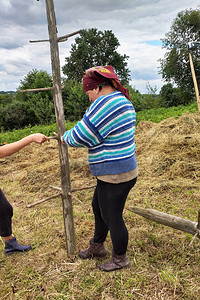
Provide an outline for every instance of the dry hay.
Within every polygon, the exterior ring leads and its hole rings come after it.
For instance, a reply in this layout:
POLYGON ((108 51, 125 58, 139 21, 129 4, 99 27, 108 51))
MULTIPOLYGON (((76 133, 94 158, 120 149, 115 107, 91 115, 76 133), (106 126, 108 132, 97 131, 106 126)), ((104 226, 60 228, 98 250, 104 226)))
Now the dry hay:
MULTIPOLYGON (((200 163, 199 159, 200 151, 200 117, 199 113, 193 114, 186 113, 179 118, 169 118, 159 123, 154 123, 147 121, 141 121, 136 128, 136 152, 139 168, 139 176, 140 182, 144 181, 145 185, 152 181, 155 190, 157 185, 162 186, 163 190, 171 184, 187 185, 190 181, 192 185, 198 184, 200 177, 200 163)), ((1 177, 6 179, 4 190, 9 193, 13 190, 8 184, 9 181, 13 181, 21 186, 22 190, 30 191, 30 199, 32 192, 40 192, 41 198, 52 195, 52 190, 48 185, 55 185, 60 186, 60 172, 59 157, 57 141, 53 140, 42 145, 32 144, 13 155, 0 160, 2 165, 1 172, 1 177)), ((70 175, 72 188, 94 185, 96 181, 94 177, 90 174, 87 158, 87 149, 83 148, 73 148, 69 147, 70 175)))
POLYGON ((147 121, 140 121, 136 130, 136 146, 137 150, 136 153, 140 168, 140 174, 143 176, 159 176, 162 178, 173 180, 178 178, 187 179, 200 179, 200 162, 199 158, 200 152, 200 117, 199 113, 193 114, 186 113, 179 118, 169 118, 159 123, 154 123, 147 121))
MULTIPOLYGON (((136 152, 139 168, 139 176, 140 182, 144 181, 145 185, 152 181, 155 190, 157 185, 162 186, 163 190, 171 184, 187 185, 190 181, 192 185, 198 184, 200 177, 200 162, 199 158, 200 152, 200 113, 192 114, 187 113, 179 118, 169 118, 159 123, 154 123, 147 121, 141 121, 136 128, 136 152)), ((52 195, 52 190, 48 185, 53 185, 60 186, 60 172, 59 157, 57 141, 53 140, 42 145, 32 144, 13 155, 0 160, 2 166, 1 171, 1 175, 2 179, 6 178, 4 190, 9 193, 13 190, 8 183, 13 181, 21 186, 23 194, 24 189, 30 192, 30 199, 32 192, 40 192, 41 198, 52 195)), ((90 172, 87 159, 87 149, 83 148, 74 148, 68 147, 69 155, 71 184, 72 188, 94 185, 96 181, 90 172)))

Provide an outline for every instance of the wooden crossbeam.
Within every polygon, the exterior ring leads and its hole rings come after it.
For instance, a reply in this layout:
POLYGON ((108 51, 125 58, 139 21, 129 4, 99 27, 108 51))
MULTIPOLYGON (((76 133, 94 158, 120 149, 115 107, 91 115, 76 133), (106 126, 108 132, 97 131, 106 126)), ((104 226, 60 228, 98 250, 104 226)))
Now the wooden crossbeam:
MULTIPOLYGON (((57 198, 57 197, 62 195, 62 188, 60 187, 50 185, 49 187, 51 187, 51 188, 59 191, 60 192, 56 194, 46 198, 33 203, 27 205, 27 208, 30 208, 35 206, 52 199, 57 198)), ((70 191, 72 192, 68 192, 69 197, 70 196, 72 195, 71 193, 82 190, 85 190, 90 189, 96 187, 96 184, 95 186, 91 186, 79 188, 75 188, 70 191)), ((50 137, 53 138, 55 137, 50 137)))
MULTIPOLYGON (((68 40, 68 38, 80 33, 81 31, 82 30, 77 30, 79 31, 76 31, 72 33, 59 37, 57 39, 58 42, 64 42, 68 40)), ((33 43, 46 42, 50 42, 50 40, 48 39, 45 39, 41 40, 34 40, 36 41, 31 40, 28 42, 33 43)))
POLYGON ((156 222, 182 231, 190 234, 194 236, 194 235, 200 238, 200 229, 199 231, 200 223, 200 213, 199 211, 198 222, 199 223, 171 215, 153 209, 149 209, 135 206, 134 207, 128 208, 126 209, 133 212, 145 218, 156 222))
MULTIPOLYGON (((45 88, 40 88, 32 89, 20 90, 21 93, 30 92, 45 91, 52 90, 53 92, 54 88, 55 87, 47 87, 45 88)), ((65 86, 63 85, 61 87, 63 90, 65 86)))

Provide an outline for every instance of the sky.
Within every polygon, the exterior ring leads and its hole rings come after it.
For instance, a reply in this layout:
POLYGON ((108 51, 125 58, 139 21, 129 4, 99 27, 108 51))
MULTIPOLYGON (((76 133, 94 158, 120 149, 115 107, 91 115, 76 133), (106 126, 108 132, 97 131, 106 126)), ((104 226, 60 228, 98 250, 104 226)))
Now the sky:
MULTIPOLYGON (((131 78, 130 84, 141 93, 148 93, 148 85, 158 92, 165 83, 159 73, 160 64, 158 60, 163 58, 167 50, 162 48, 161 40, 170 29, 173 21, 179 12, 188 9, 196 9, 200 7, 200 2, 196 0, 191 1, 185 0, 113 0, 54 0, 54 4, 57 24, 58 37, 83 29, 96 28, 101 31, 111 30, 117 38, 120 44, 117 50, 121 55, 125 54, 129 56, 128 62, 131 78)), ((30 43, 30 41, 48 39, 48 31, 45 0, 0 0, 0 91, 16 91, 24 77, 33 69, 44 70, 51 74, 50 46, 48 42, 38 43, 30 43)), ((65 42, 59 43, 60 64, 61 68, 65 63, 65 58, 70 56, 71 45, 75 42, 77 35, 70 38, 65 42)))

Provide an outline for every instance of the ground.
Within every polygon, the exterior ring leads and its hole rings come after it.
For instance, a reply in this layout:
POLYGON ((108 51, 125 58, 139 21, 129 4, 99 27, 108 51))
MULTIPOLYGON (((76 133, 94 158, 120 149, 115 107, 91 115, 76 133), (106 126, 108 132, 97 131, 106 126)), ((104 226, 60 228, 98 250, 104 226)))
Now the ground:
MULTIPOLYGON (((199 249, 199 240, 195 239, 191 245, 192 236, 188 234, 145 219, 128 210, 135 205, 147 208, 152 208, 170 214, 197 222, 198 211, 200 207, 200 159, 200 114, 185 114, 178 119, 170 118, 157 124, 149 122, 140 122, 136 130, 136 152, 139 169, 139 174, 137 184, 129 195, 124 212, 124 216, 129 232, 129 238, 128 255, 131 261, 131 269, 105 273, 96 268, 100 263, 97 259, 84 261, 78 258, 77 251, 88 246, 88 241, 92 236, 94 225, 91 203, 94 188, 74 192, 72 196, 77 249, 74 256, 67 257, 62 211, 62 202, 60 197, 48 201, 31 208, 26 206, 56 193, 49 185, 60 186, 60 171, 57 141, 53 140, 40 146, 32 144, 18 153, 6 158, 0 159, 1 167, 1 188, 13 206, 14 210, 13 223, 13 232, 19 242, 32 245, 32 249, 29 253, 4 256, 4 244, 0 242, 0 299, 140 299, 199 299, 200 289, 199 269, 200 265, 199 249)), ((87 161, 87 149, 79 149, 69 148, 71 183, 72 189, 96 185, 96 180, 90 173, 87 161)), ((106 247, 110 252, 112 247, 109 235, 106 242, 106 247)))

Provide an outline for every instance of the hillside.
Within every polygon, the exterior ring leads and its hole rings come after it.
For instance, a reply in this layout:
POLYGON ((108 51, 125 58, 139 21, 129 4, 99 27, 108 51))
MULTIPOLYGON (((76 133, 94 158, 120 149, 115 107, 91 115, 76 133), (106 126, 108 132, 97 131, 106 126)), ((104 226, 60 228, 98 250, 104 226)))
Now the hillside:
MULTIPOLYGON (((147 220, 125 209, 124 214, 130 237, 128 252, 132 265, 131 270, 123 270, 107 274, 98 270, 99 260, 83 261, 76 256, 69 259, 66 255, 61 199, 57 198, 28 209, 27 205, 56 193, 49 185, 60 186, 60 177, 57 141, 53 140, 40 146, 31 145, 12 156, 0 160, 1 164, 1 188, 14 207, 13 230, 19 241, 26 243, 31 243, 33 250, 23 255, 14 255, 10 257, 5 257, 3 251, 3 243, 0 244, 0 283, 2 287, 0 291, 0 299, 149 299, 199 299, 200 287, 199 271, 200 263, 198 238, 189 246, 192 236, 147 220)), ((200 207, 200 159, 200 117, 198 113, 191 114, 187 113, 179 118, 169 118, 159 123, 154 123, 147 121, 141 121, 138 125, 136 131, 136 142, 139 171, 138 181, 135 187, 130 193, 126 204, 126 208, 136 205, 155 209, 197 222, 197 214, 200 207)), ((87 246, 94 228, 91 204, 93 189, 73 193, 73 202, 77 247, 77 251, 87 246)), ((87 150, 69 148, 69 152, 72 188, 83 187, 95 185, 95 180, 90 173, 87 161, 87 150)), ((108 236, 106 247, 111 251, 112 245, 108 236)))
POLYGON ((16 92, 12 91, 0 91, 0 95, 3 94, 14 94, 16 92))

